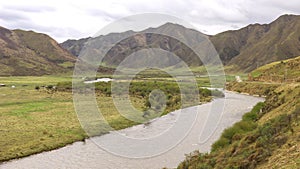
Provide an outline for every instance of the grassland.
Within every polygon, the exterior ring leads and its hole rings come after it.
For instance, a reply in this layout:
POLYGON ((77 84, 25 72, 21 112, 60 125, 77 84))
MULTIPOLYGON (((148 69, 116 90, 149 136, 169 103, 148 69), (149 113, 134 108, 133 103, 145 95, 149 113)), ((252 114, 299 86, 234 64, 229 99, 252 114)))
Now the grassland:
POLYGON ((184 169, 203 168, 207 169, 214 168, 223 168, 227 169, 236 168, 245 168, 249 169, 260 168, 299 168, 300 152, 299 153, 300 137, 300 127, 299 123, 300 119, 300 83, 291 83, 279 85, 277 84, 244 82, 230 84, 227 89, 259 95, 266 95, 266 101, 255 106, 252 111, 244 115, 242 120, 231 127, 223 131, 222 135, 218 141, 213 144, 211 152, 205 154, 196 152, 187 157, 185 161, 178 166, 178 169, 184 169))
POLYGON ((0 82, 9 86, 0 88, 1 93, 0 102, 0 139, 0 161, 2 161, 25 156, 35 153, 60 147, 78 140, 83 140, 86 136, 78 122, 74 111, 73 110, 72 98, 70 94, 47 93, 46 91, 39 91, 35 90, 35 85, 47 85, 54 84, 58 81, 63 81, 59 78, 45 77, 16 77, 12 78, 1 78, 0 82), (16 88, 11 88, 12 84, 16 88))
POLYGON ((250 112, 244 115, 243 120, 231 127, 225 130, 220 138, 212 147, 212 152, 208 154, 204 154, 198 153, 193 156, 189 156, 186 161, 181 164, 178 168, 268 168, 299 168, 300 164, 300 151, 299 153, 300 137, 300 104, 299 61, 300 57, 271 63, 263 66, 251 72, 248 80, 242 83, 232 82, 227 85, 225 89, 244 93, 248 93, 254 95, 266 96, 266 101, 258 105, 250 112))
MULTIPOLYGON (((76 115, 74 107, 71 89, 72 76, 29 76, 21 77, 0 77, 0 84, 5 84, 5 87, 0 87, 0 162, 58 148, 77 141, 82 141, 89 136, 82 129, 76 115)), ((165 79, 144 79, 137 79, 131 84, 130 91, 130 99, 134 107, 145 113, 145 110, 149 110, 144 121, 157 117, 156 110, 162 107, 157 99, 158 106, 153 107, 148 100, 151 90, 155 89, 159 89, 165 92, 167 96, 166 106, 162 115, 181 107, 179 89, 173 78, 165 79)), ((96 86, 97 104, 105 118, 113 129, 122 129, 139 123, 127 119, 119 114, 113 103, 110 91, 110 83, 98 83, 96 86)), ((209 84, 209 80, 198 78, 200 94, 200 98, 201 102, 210 101, 212 92, 210 90, 200 88, 200 86, 209 84)), ((97 134, 103 134, 109 131, 109 129, 100 127, 97 134)), ((213 91, 214 95, 218 95, 222 97, 222 93, 213 91)), ((139 116, 144 116, 142 112, 139 116)))
MULTIPOLYGON (((0 83, 8 85, 5 87, 0 87, 0 94, 1 92, 0 102, 0 161, 4 161, 15 158, 24 157, 36 153, 53 149, 64 146, 73 142, 83 140, 87 138, 87 134, 82 130, 73 107, 72 92, 56 92, 44 89, 41 86, 55 85, 59 82, 66 82, 71 80, 71 77, 56 77, 46 76, 44 77, 0 77, 0 83), (40 86, 40 90, 35 90, 36 86, 40 86), (15 88, 11 88, 11 86, 15 86, 15 88)), ((110 97, 100 96, 102 97, 97 98, 99 106, 109 113, 104 114, 106 119, 111 122, 112 127, 119 129, 134 125, 135 123, 125 120, 117 112, 112 105, 112 101, 110 97)), ((143 102, 138 98, 133 98, 134 105, 138 108, 143 106, 143 102)))
POLYGON ((298 57, 281 61, 271 63, 258 68, 250 73, 252 77, 252 79, 256 81, 273 82, 300 82, 300 66, 299 68, 300 60, 300 56, 298 56, 298 57))

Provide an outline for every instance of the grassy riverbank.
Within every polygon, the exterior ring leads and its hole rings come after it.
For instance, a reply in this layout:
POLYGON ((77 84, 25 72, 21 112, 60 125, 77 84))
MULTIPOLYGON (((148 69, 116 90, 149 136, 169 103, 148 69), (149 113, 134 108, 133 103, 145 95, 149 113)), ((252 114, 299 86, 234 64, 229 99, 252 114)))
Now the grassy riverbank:
POLYGON ((255 106, 252 111, 243 116, 243 120, 237 123, 233 126, 223 131, 223 133, 219 140, 213 144, 211 153, 205 153, 205 154, 197 152, 193 153, 187 157, 185 161, 178 166, 178 169, 182 169, 203 168, 207 169, 212 168, 250 168, 296 168, 300 166, 300 154, 299 150, 300 140, 300 97, 300 84, 296 83, 282 84, 283 85, 260 83, 244 82, 242 83, 233 83, 229 85, 227 89, 242 92, 260 95, 266 95, 266 101, 255 106))
MULTIPOLYGON (((0 77, 0 83, 7 85, 0 88, 0 162, 6 161, 11 159, 23 157, 33 154, 58 148, 74 142, 83 140, 88 137, 81 127, 74 110, 71 88, 71 77, 41 76, 43 77, 0 77)), ((131 84, 130 91, 130 97, 132 105, 143 112, 148 109, 150 110, 145 121, 156 117, 155 111, 155 107, 151 106, 147 101, 150 93, 152 89, 159 89, 165 92, 167 97, 166 103, 166 107, 163 113, 164 114, 181 107, 179 89, 176 83, 170 79, 165 81, 162 80, 154 82, 137 80, 131 84)), ((97 103, 105 118, 114 129, 121 129, 138 124, 125 118, 120 115, 114 106, 110 91, 110 83, 97 83, 96 87, 97 103)), ((210 101, 211 97, 211 91, 204 89, 200 89, 200 102, 210 101)), ((109 131, 105 128, 97 128, 102 134, 109 131)), ((138 116, 144 115, 142 113, 138 116)))
POLYGON ((0 161, 2 161, 25 156, 35 153, 60 147, 72 142, 83 139, 86 137, 84 132, 81 129, 75 114, 72 110, 72 100, 71 95, 64 93, 48 93, 43 90, 38 91, 34 89, 36 85, 54 85, 59 81, 67 80, 65 78, 47 77, 7 77, 5 78, 1 78, 1 83, 6 84, 6 87, 1 87, 0 90, 1 95, 0 100, 0 148, 0 161), (15 85, 15 88, 10 87, 15 85))

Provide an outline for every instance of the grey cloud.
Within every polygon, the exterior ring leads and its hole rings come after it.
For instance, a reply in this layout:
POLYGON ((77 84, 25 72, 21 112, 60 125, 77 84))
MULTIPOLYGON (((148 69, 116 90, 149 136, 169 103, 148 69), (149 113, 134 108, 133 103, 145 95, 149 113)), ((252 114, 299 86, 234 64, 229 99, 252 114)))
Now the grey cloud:
POLYGON ((2 20, 7 21, 14 22, 22 20, 29 20, 29 18, 19 13, 16 13, 8 11, 3 10, 1 13, 0 18, 2 20))
POLYGON ((83 33, 79 30, 73 28, 67 27, 51 26, 51 27, 35 24, 31 22, 21 21, 17 22, 11 22, 8 26, 9 29, 17 29, 30 30, 34 31, 38 33, 42 33, 46 34, 50 36, 59 42, 62 42, 67 39, 71 39, 75 38, 76 39, 81 39, 79 38, 90 36, 89 34, 85 34, 83 33))
POLYGON ((27 12, 34 13, 46 12, 52 12, 56 10, 55 8, 48 6, 15 6, 7 5, 2 7, 5 8, 3 9, 19 12, 24 12, 29 13, 27 12))
POLYGON ((234 29, 238 29, 240 27, 237 25, 232 25, 230 26, 234 29))
POLYGON ((123 17, 125 16, 120 16, 110 13, 107 12, 102 10, 96 9, 90 9, 86 11, 87 14, 94 17, 100 17, 104 18, 104 19, 109 21, 118 19, 122 17, 123 17))
POLYGON ((94 9, 90 9, 86 10, 86 13, 91 16, 96 17, 100 17, 105 19, 106 20, 110 21, 119 19, 127 16, 130 15, 134 14, 134 12, 130 10, 127 8, 126 7, 127 12, 125 13, 120 13, 119 11, 112 9, 109 11, 105 11, 101 9, 93 8, 94 9))
POLYGON ((37 25, 31 22, 25 20, 22 20, 18 21, 13 21, 9 22, 9 25, 10 29, 19 29, 30 30, 42 32, 45 31, 44 27, 42 26, 37 25))
POLYGON ((278 9, 278 10, 285 11, 295 12, 299 14, 300 12, 300 4, 299 0, 291 0, 287 1, 277 0, 267 1, 269 0, 264 0, 260 2, 263 4, 261 5, 268 5, 278 9))
MULTIPOLYGON (((300 0, 294 0, 285 1, 279 0, 236 0, 228 1, 224 0, 206 1, 184 0, 167 0, 161 1, 157 0, 141 1, 135 0, 133 1, 114 1, 112 7, 103 7, 98 10, 96 5, 91 8, 84 8, 79 5, 78 10, 89 17, 96 17, 101 18, 101 21, 106 21, 110 22, 127 16, 147 12, 162 13, 175 16, 187 21, 204 27, 202 32, 207 33, 211 32, 210 27, 224 29, 237 29, 252 23, 268 23, 274 20, 281 15, 287 13, 300 14, 300 0)), ((56 26, 50 28, 39 25, 28 18, 26 16, 30 17, 31 13, 42 13, 46 11, 55 12, 57 8, 53 7, 44 6, 39 6, 20 6, 16 5, 6 6, 2 6, 0 18, 4 22, 14 28, 29 29, 47 33, 56 38, 68 37, 69 38, 79 38, 80 36, 85 37, 83 30, 72 29, 66 25, 62 27, 56 26)))

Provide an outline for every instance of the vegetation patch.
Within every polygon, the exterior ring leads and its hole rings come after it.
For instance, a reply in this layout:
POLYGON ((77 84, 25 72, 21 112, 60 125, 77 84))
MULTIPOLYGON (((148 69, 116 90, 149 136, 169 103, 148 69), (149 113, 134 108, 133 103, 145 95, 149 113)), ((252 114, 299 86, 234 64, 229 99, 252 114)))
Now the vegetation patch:
MULTIPOLYGON (((6 85, 0 88, 1 95, 0 100, 0 162, 6 161, 11 159, 24 157, 33 154, 58 148, 77 141, 82 141, 92 135, 99 135, 107 133, 110 129, 104 125, 98 124, 91 125, 93 131, 87 134, 82 128, 77 118, 73 103, 72 92, 72 77, 56 76, 42 76, 38 77, 30 76, 20 76, 16 77, 0 77, 0 83, 6 85)), ((175 81, 171 79, 155 81, 136 79, 130 85, 130 100, 133 106, 142 112, 136 115, 146 121, 176 109, 181 108, 181 96, 179 87, 175 81), (152 92, 154 89, 164 91, 166 98, 166 105, 161 104, 160 96, 152 92), (149 104, 149 98, 150 96, 153 103, 149 104), (162 109, 163 113, 156 113, 162 109), (148 110, 151 113, 145 115, 148 110)), ((120 115, 114 105, 111 93, 111 83, 100 82, 95 84, 97 103, 105 119, 111 127, 117 130, 122 129, 138 124, 138 123, 127 119, 120 115)), ((206 89, 202 89, 199 84, 199 96, 198 101, 205 102, 212 100, 212 94, 222 97, 224 93, 206 89)), ((81 81, 82 87, 92 87, 93 84, 85 84, 81 81)))
MULTIPOLYGON (((213 144, 211 152, 203 154, 196 151, 186 158, 178 167, 178 169, 205 168, 245 168, 250 169, 263 167, 264 168, 268 168, 276 166, 280 167, 283 165, 288 168, 297 168, 298 165, 296 159, 300 156, 299 152, 293 151, 293 153, 289 153, 293 147, 299 146, 299 138, 300 104, 299 98, 300 92, 299 84, 288 84, 279 86, 273 90, 266 91, 268 88, 266 83, 264 88, 257 89, 253 86, 257 84, 249 83, 240 83, 230 86, 236 89, 242 90, 240 92, 250 91, 251 88, 255 93, 264 92, 267 96, 265 103, 259 103, 253 108, 251 112, 245 114, 240 122, 237 123, 223 132, 219 140, 213 144), (267 162, 270 159, 272 163, 267 162), (242 86, 240 88, 236 86, 242 86), (275 153, 281 153, 279 155, 275 153)), ((269 89, 275 86, 273 85, 269 85, 269 89)))

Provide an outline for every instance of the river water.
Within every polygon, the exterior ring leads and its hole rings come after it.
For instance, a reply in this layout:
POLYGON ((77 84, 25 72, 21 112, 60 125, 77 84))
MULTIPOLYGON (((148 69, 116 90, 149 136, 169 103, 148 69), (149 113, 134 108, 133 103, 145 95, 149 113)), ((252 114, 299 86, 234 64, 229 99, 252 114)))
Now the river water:
MULTIPOLYGON (((175 111, 169 114, 154 120, 148 125, 138 125, 116 132, 112 132, 105 135, 86 140, 86 142, 77 142, 59 149, 34 155, 20 159, 12 160, 0 165, 0 169, 20 169, 24 168, 49 169, 60 169, 64 168, 69 169, 85 168, 94 169, 156 169, 165 167, 170 168, 175 168, 185 158, 185 154, 189 154, 195 150, 202 152, 209 152, 212 144, 218 139, 225 128, 232 126, 235 122, 240 121, 243 114, 250 111, 255 104, 265 100, 262 98, 249 96, 228 92, 227 91, 224 98, 216 99, 210 103, 183 109, 185 111, 175 111), (119 137, 124 136, 132 138, 137 138, 141 139, 154 137, 164 132, 175 124, 187 125, 189 117, 195 118, 195 122, 185 136, 175 146, 169 146, 174 143, 173 139, 179 139, 174 135, 167 135, 160 138, 159 142, 147 144, 148 146, 144 144, 139 145, 141 141, 133 143, 119 137), (100 143, 102 148, 99 147, 95 142, 100 143), (134 157, 145 157, 143 158, 132 158, 134 157), (217 116, 210 116, 215 114, 217 116), (222 116, 219 120, 220 114, 222 116), (177 118, 181 116, 184 118, 177 118), (178 119, 181 119, 181 123, 178 119), (221 114, 217 113, 224 112, 221 114)), ((179 134, 181 129, 176 129, 179 134)))

